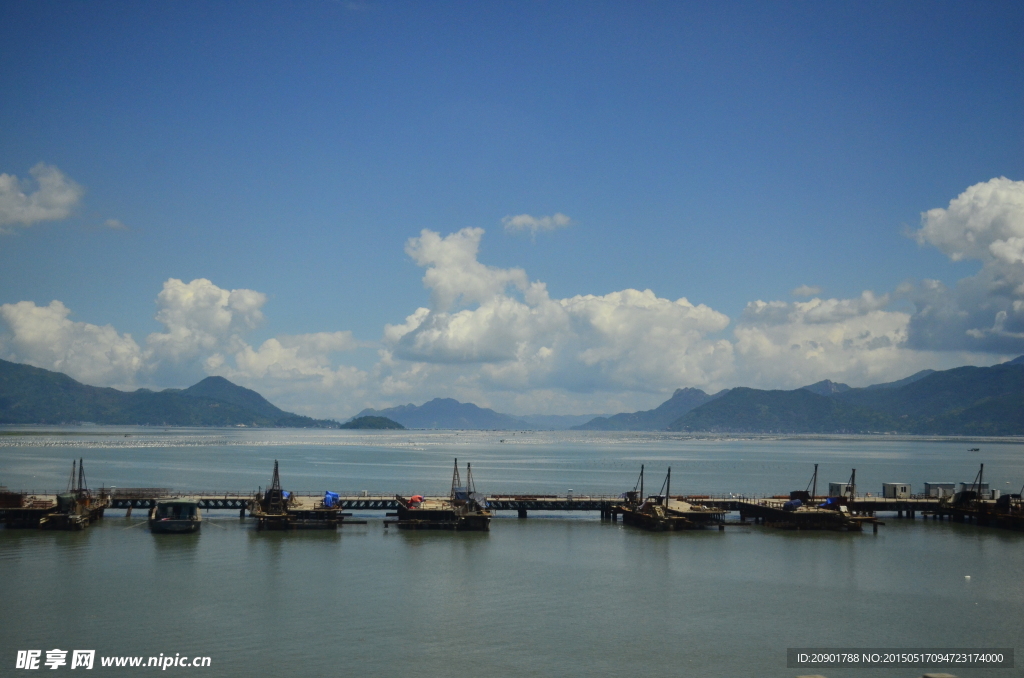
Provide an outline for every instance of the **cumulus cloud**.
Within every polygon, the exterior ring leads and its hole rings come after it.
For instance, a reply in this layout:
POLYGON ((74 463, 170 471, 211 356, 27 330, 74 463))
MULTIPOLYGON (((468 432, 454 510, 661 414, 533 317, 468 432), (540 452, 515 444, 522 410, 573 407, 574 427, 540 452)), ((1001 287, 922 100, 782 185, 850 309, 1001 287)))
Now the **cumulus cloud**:
POLYGON ((69 217, 84 193, 84 189, 75 182, 64 175, 57 167, 40 162, 29 170, 32 179, 20 180, 17 176, 4 173, 0 175, 0 232, 11 232, 4 226, 17 225, 27 227, 39 222, 61 220, 69 217))
POLYGON ((313 379, 329 385, 339 375, 332 369, 329 355, 334 352, 351 350, 359 346, 348 331, 292 335, 283 335, 266 340, 257 350, 246 344, 235 356, 236 368, 231 373, 257 379, 269 376, 279 379, 313 379))
POLYGON ((431 290, 431 302, 434 308, 442 310, 451 309, 456 303, 471 304, 489 300, 511 285, 524 290, 528 284, 525 271, 519 268, 503 269, 486 266, 477 261, 479 246, 484 230, 479 228, 466 228, 442 238, 438 233, 424 229, 418 238, 412 238, 407 242, 405 251, 420 266, 428 268, 423 280, 425 286, 431 290))
POLYGON ((922 227, 913 234, 919 243, 934 246, 955 261, 976 260, 982 263, 981 270, 949 287, 938 281, 928 280, 906 286, 901 292, 916 308, 909 325, 908 343, 912 348, 938 350, 967 350, 1006 354, 1024 354, 1024 181, 1014 181, 1001 177, 971 186, 944 208, 930 209, 922 214, 922 227))
POLYGON ((266 340, 257 349, 245 344, 233 356, 233 365, 220 354, 214 354, 207 359, 206 365, 208 373, 221 375, 239 383, 253 385, 279 405, 288 403, 297 411, 325 416, 339 416, 356 406, 352 399, 353 391, 363 385, 368 375, 354 366, 334 366, 331 354, 341 351, 348 351, 360 346, 348 331, 293 335, 283 335, 266 340), (319 393, 319 403, 309 397, 311 393, 319 393), (329 396, 328 402, 323 402, 323 395, 329 396), (339 405, 346 408, 339 413, 339 405))
POLYGON ((262 323, 266 294, 246 289, 226 290, 203 278, 186 283, 173 278, 166 281, 157 299, 159 308, 156 317, 165 327, 165 332, 151 334, 141 348, 129 334, 120 334, 112 327, 69 321, 70 310, 58 300, 42 308, 29 300, 0 306, 0 357, 65 373, 89 385, 132 388, 140 382, 152 387, 182 386, 203 374, 219 374, 274 398, 275 404, 316 416, 342 416, 359 405, 366 373, 358 368, 334 364, 332 355, 361 346, 348 331, 275 336, 254 349, 244 336, 262 323))
MULTIPOLYGON (((482 230, 469 229, 444 237, 426 230, 409 244, 409 251, 420 251, 422 243, 429 243, 431 255, 413 257, 425 268, 424 281, 433 302, 385 329, 381 359, 376 368, 377 396, 392 401, 417 401, 443 394, 514 411, 542 411, 556 403, 578 411, 578 406, 606 409, 611 401, 649 404, 642 395, 691 385, 711 391, 742 384, 764 388, 794 388, 827 378, 863 385, 893 380, 922 369, 995 362, 992 355, 963 349, 952 351, 917 350, 908 344, 912 316, 905 308, 891 309, 895 301, 906 302, 906 288, 893 295, 866 291, 852 299, 815 297, 804 301, 751 301, 727 336, 730 319, 719 311, 684 299, 663 299, 650 290, 623 290, 603 295, 581 295, 563 299, 551 298, 543 282, 528 279, 521 269, 494 269, 477 261, 482 230)), ((986 332, 1009 332, 1005 325, 989 323, 986 332)), ((813 296, 821 290, 804 286, 793 291, 813 296)))
POLYGON ((914 233, 918 243, 933 245, 953 260, 974 259, 986 262, 997 260, 1012 264, 1021 262, 1021 247, 1024 242, 1024 181, 1013 181, 1003 176, 970 187, 950 202, 948 207, 928 210, 922 214, 922 228, 914 233))
POLYGON ((220 351, 237 351, 243 348, 242 334, 258 327, 264 319, 261 309, 266 301, 266 294, 247 289, 225 290, 203 278, 186 283, 178 279, 167 279, 157 298, 159 310, 155 318, 166 327, 164 332, 149 334, 147 344, 158 359, 168 359, 177 362, 220 351))
POLYGON ((0 306, 0 320, 4 326, 0 332, 0 353, 5 359, 63 373, 83 382, 91 384, 129 387, 144 364, 144 353, 129 334, 119 334, 111 325, 101 326, 69 320, 70 310, 62 302, 54 300, 47 306, 37 306, 34 302, 24 301, 0 306))
POLYGON ((252 289, 223 289, 207 279, 166 281, 157 298, 157 318, 164 330, 151 334, 141 348, 130 336, 105 327, 70 321, 68 309, 56 301, 42 308, 29 301, 0 306, 0 356, 65 372, 95 385, 126 385, 138 380, 166 379, 192 372, 221 375, 261 392, 281 407, 318 416, 346 416, 367 405, 384 406, 448 396, 513 413, 623 411, 651 407, 677 387, 692 386, 712 392, 726 387, 794 388, 827 378, 859 385, 895 380, 925 368, 941 369, 966 364, 989 364, 1024 351, 1024 183, 1000 178, 971 187, 945 208, 926 211, 915 238, 955 259, 979 261, 981 270, 949 287, 938 280, 911 281, 888 293, 865 292, 852 298, 822 298, 820 288, 804 285, 792 290, 797 301, 761 300, 750 302, 734 322, 720 311, 684 298, 667 299, 650 290, 629 289, 554 299, 543 282, 531 279, 523 269, 493 267, 481 262, 482 228, 468 228, 444 236, 428 229, 407 241, 405 251, 420 268, 430 301, 384 329, 376 363, 366 371, 347 364, 337 353, 361 347, 348 331, 275 336, 255 345, 249 337, 263 322, 267 296, 252 289))
POLYGON ((604 295, 582 295, 564 299, 551 299, 543 282, 529 280, 523 270, 488 267, 477 260, 483 229, 465 229, 445 237, 428 230, 410 241, 406 251, 425 269, 424 284, 431 292, 431 307, 419 309, 402 323, 385 327, 384 339, 388 346, 385 363, 391 367, 384 380, 393 388, 408 387, 429 375, 434 380, 437 371, 418 367, 410 371, 399 360, 416 364, 464 366, 447 370, 464 386, 485 382, 496 388, 561 388, 584 392, 600 389, 636 389, 650 392, 685 382, 707 383, 728 369, 731 348, 726 341, 709 339, 707 335, 723 330, 730 320, 723 314, 683 298, 674 301, 657 297, 652 291, 625 290, 604 295))
POLYGON ((822 288, 815 286, 801 285, 791 291, 791 295, 798 297, 811 297, 819 295, 823 292, 822 288))
POLYGON ((744 376, 744 384, 766 388, 794 388, 827 378, 862 385, 899 378, 917 363, 904 347, 909 317, 908 313, 886 310, 889 298, 866 291, 856 299, 814 299, 807 302, 752 301, 745 310, 734 332, 738 372, 744 376))
POLYGON ((548 216, 534 217, 528 214, 510 215, 503 218, 502 222, 506 232, 530 232, 532 236, 541 231, 550 231, 567 227, 573 224, 572 220, 566 215, 561 213, 555 213, 554 215, 548 216))

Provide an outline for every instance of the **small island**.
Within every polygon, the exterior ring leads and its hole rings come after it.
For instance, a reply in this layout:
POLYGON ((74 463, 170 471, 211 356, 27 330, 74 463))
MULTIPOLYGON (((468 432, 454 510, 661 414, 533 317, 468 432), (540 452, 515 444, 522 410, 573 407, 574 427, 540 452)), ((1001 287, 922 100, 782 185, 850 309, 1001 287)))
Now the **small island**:
POLYGON ((388 418, 379 416, 361 416, 353 419, 341 425, 340 428, 345 429, 376 429, 381 430, 385 429, 404 430, 404 426, 388 418))

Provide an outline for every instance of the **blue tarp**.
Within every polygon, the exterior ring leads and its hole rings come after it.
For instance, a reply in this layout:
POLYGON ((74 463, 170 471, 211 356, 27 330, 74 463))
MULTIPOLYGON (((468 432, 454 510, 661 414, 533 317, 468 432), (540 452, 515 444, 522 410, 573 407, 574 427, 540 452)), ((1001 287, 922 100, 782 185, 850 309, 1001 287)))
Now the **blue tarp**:
POLYGON ((818 505, 818 508, 836 508, 840 503, 841 498, 837 497, 829 497, 826 501, 818 505))
POLYGON ((324 498, 324 503, 325 507, 330 508, 334 507, 336 502, 339 498, 339 494, 334 492, 326 491, 324 498))
POLYGON ((288 491, 282 491, 282 498, 284 499, 288 499, 290 496, 290 492, 288 491))
POLYGON ((802 501, 798 499, 793 499, 795 500, 787 501, 783 506, 783 511, 795 511, 802 506, 802 501))

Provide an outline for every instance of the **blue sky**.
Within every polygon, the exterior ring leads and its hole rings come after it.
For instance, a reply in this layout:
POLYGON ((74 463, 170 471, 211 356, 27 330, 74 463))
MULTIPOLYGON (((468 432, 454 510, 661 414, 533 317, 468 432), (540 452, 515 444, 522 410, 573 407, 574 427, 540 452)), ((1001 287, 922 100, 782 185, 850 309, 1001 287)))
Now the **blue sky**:
POLYGON ((344 418, 361 409, 452 396, 516 414, 609 412, 654 406, 679 386, 793 388, 825 377, 858 385, 899 378, 921 368, 995 363, 1024 350, 1024 218, 1024 10, 1019 3, 597 3, 311 2, 279 3, 0 2, 0 262, 0 356, 120 388, 186 386, 208 374, 222 374, 300 412, 344 418))

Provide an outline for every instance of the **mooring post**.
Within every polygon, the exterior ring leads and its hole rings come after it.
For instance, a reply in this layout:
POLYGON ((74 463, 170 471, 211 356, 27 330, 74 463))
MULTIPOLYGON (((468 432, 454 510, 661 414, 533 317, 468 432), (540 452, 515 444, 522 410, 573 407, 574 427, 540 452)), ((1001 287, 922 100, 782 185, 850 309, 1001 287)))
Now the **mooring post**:
POLYGON ((523 519, 527 518, 527 510, 525 509, 518 509, 518 517, 519 519, 523 519))
POLYGON ((239 515, 239 519, 244 519, 245 517, 245 509, 244 507, 240 509, 239 515))
POLYGON ((876 522, 874 523, 873 524, 873 533, 876 534, 878 533, 878 523, 876 522))
POLYGON ((126 518, 130 518, 132 513, 132 505, 133 504, 129 503, 126 513, 126 518))

